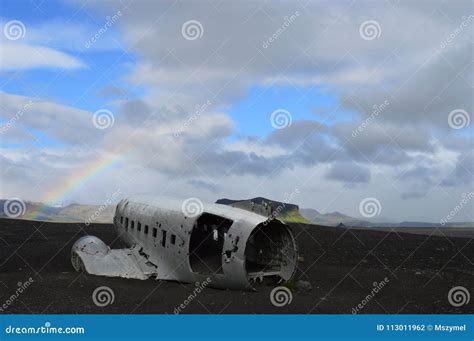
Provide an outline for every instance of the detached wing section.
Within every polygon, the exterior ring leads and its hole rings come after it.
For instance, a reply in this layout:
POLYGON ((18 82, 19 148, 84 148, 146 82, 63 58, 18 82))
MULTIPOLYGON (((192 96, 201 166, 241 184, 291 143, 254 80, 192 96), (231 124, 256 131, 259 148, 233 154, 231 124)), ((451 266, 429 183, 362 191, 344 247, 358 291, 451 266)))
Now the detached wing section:
POLYGON ((104 276, 129 278, 145 280, 152 276, 157 274, 157 266, 148 261, 146 254, 141 252, 141 248, 137 246, 129 249, 110 249, 103 241, 96 237, 92 236, 86 236, 79 239, 72 248, 71 261, 76 271, 84 271, 90 274, 104 276))

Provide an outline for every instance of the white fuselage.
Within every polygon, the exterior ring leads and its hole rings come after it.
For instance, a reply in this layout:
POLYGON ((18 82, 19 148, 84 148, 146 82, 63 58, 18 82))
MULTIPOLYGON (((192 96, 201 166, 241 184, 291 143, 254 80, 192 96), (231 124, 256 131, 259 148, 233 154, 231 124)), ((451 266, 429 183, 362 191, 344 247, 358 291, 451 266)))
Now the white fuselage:
POLYGON ((142 255, 157 268, 156 279, 198 282, 211 278, 213 287, 238 288, 250 287, 250 279, 261 279, 266 276, 278 275, 287 281, 295 272, 297 257, 297 247, 288 226, 276 220, 270 223, 266 217, 240 209, 218 204, 203 204, 203 212, 193 217, 186 216, 181 209, 182 202, 174 199, 146 196, 134 196, 118 203, 114 219, 114 224, 121 239, 130 247, 139 247, 142 255), (273 245, 264 240, 274 238, 273 245), (273 224, 271 229, 265 224, 273 224))

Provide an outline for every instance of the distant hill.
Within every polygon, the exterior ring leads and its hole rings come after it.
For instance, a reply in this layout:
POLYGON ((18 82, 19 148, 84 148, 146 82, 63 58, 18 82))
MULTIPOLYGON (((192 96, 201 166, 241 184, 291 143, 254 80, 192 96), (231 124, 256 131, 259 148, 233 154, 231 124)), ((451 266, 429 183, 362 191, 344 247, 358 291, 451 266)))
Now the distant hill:
MULTIPOLYGON (((79 222, 83 223, 92 219, 97 223, 112 223, 115 210, 115 205, 102 207, 99 205, 92 205, 72 204, 62 207, 56 207, 46 206, 40 203, 32 202, 24 202, 24 213, 17 218, 19 219, 47 221, 64 222, 79 222), (101 214, 96 214, 97 211, 101 214)), ((7 200, 0 199, 0 218, 9 218, 5 210, 5 204, 7 200)))
POLYGON ((333 226, 337 226, 341 224, 341 223, 345 226, 354 226, 367 227, 372 225, 371 222, 358 219, 351 217, 339 212, 328 213, 322 214, 318 211, 314 209, 308 208, 310 209, 301 209, 300 211, 301 215, 307 219, 313 224, 320 225, 333 226))
POLYGON ((463 228, 474 228, 474 222, 455 222, 447 223, 444 225, 439 224, 441 223, 430 223, 424 222, 408 221, 404 221, 400 223, 391 224, 387 223, 388 224, 381 224, 381 226, 388 227, 406 227, 427 228, 456 227, 463 228))
POLYGON ((456 222, 448 223, 444 226, 439 223, 432 223, 411 221, 395 222, 391 222, 385 219, 371 219, 370 221, 359 219, 337 212, 322 214, 314 209, 310 208, 300 210, 301 215, 311 222, 313 224, 330 226, 351 227, 399 227, 424 228, 449 227, 460 227, 465 228, 470 227, 474 227, 474 222, 456 222))

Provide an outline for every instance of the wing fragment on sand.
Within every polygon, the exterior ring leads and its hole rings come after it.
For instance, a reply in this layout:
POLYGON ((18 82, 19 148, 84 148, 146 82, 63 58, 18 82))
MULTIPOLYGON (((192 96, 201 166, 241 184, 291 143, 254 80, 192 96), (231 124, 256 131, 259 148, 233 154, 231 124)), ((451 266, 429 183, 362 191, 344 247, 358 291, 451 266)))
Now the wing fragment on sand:
POLYGON ((82 270, 90 274, 104 276, 129 278, 145 280, 157 273, 157 267, 148 260, 147 255, 143 253, 141 247, 137 246, 127 249, 111 249, 107 246, 98 238, 91 236, 87 236, 78 240, 73 247, 71 258, 72 263, 77 272, 82 270))

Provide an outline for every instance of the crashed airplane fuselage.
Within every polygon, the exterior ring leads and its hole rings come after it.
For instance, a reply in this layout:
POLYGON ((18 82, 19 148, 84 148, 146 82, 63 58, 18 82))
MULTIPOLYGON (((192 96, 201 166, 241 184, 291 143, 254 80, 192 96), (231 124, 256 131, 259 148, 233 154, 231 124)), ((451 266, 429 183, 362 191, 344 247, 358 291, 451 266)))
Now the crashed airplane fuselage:
POLYGON ((187 214, 183 202, 179 200, 141 195, 122 200, 118 203, 114 218, 114 225, 120 237, 129 248, 123 249, 111 249, 97 237, 91 236, 82 237, 74 245, 72 251, 72 262, 75 269, 96 275, 143 279, 154 277, 158 279, 185 282, 200 282, 208 280, 208 286, 236 289, 253 288, 254 284, 269 279, 277 281, 288 281, 293 275, 297 266, 298 253, 294 237, 289 226, 280 221, 237 208, 219 204, 204 204, 193 214, 187 214))

